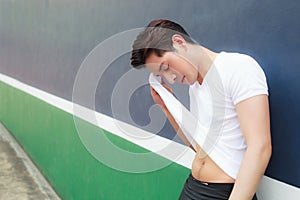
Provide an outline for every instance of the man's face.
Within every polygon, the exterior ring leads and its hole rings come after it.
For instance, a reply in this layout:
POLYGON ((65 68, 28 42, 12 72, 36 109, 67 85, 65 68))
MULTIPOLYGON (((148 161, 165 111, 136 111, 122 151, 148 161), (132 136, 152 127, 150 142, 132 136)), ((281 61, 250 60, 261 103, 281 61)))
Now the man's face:
POLYGON ((171 84, 172 84, 176 82, 190 85, 194 84, 198 77, 198 71, 195 66, 194 66, 184 58, 178 53, 174 52, 165 52, 162 57, 157 56, 154 52, 146 59, 146 68, 155 75, 164 78, 171 84))

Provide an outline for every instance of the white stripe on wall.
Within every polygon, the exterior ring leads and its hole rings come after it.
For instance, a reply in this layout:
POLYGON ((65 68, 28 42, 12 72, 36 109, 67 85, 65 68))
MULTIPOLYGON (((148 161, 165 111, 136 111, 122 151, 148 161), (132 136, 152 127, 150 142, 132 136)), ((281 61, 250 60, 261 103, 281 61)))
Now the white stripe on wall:
MULTIPOLYGON (((17 80, 0 73, 0 81, 1 81, 35 97, 75 116, 85 120, 94 125, 104 129, 114 134, 140 146, 153 152, 157 152, 157 154, 187 168, 191 168, 191 164, 195 153, 187 147, 181 144, 151 133, 103 114, 97 112, 61 98, 53 95, 41 90, 28 85, 17 80), (140 140, 136 138, 130 137, 121 130, 124 129, 141 134, 149 139, 145 140, 145 139, 140 140), (97 120, 96 119, 89 117, 95 115, 97 120), (74 107, 76 107, 76 113, 74 113, 74 107), (122 129, 119 128, 121 124, 122 129)), ((293 200, 300 200, 300 189, 268 177, 264 176, 257 193, 259 200, 280 200, 284 199, 293 200)))
POLYGON ((257 192, 257 196, 259 200, 299 200, 300 198, 300 189, 296 187, 287 184, 271 178, 266 176, 264 176, 261 182, 257 192))

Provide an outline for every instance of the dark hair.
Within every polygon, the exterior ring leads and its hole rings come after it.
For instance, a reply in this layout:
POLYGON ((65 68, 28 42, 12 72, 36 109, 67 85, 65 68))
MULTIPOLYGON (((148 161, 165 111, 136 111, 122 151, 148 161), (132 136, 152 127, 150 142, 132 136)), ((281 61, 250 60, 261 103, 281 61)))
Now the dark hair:
POLYGON ((170 51, 174 51, 172 40, 172 36, 175 34, 181 35, 188 43, 195 44, 195 42, 191 39, 186 31, 178 24, 172 21, 159 19, 160 20, 155 20, 151 21, 143 31, 139 33, 137 37, 132 46, 131 63, 133 67, 138 69, 143 67, 147 58, 154 52, 157 56, 161 57, 165 52, 170 51))

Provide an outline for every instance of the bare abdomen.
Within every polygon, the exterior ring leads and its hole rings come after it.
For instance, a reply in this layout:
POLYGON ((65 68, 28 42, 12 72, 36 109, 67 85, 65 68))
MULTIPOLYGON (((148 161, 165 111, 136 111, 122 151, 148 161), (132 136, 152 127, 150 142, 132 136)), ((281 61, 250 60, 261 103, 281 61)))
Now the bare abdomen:
POLYGON ((192 166, 192 176, 198 180, 205 182, 218 183, 234 183, 235 179, 232 178, 223 171, 210 157, 203 152, 199 146, 197 146, 197 152, 194 159, 192 166))

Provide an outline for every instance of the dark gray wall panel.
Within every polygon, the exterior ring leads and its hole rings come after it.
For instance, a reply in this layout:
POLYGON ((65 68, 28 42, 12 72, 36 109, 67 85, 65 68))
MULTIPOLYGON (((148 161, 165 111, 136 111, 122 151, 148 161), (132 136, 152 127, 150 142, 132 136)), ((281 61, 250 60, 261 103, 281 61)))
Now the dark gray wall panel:
MULTIPOLYGON (((177 21, 184 26, 196 41, 216 51, 232 51, 246 53, 254 57, 261 64, 267 76, 270 92, 270 99, 273 147, 273 155, 267 171, 267 175, 300 187, 300 164, 298 147, 300 143, 299 131, 300 97, 298 91, 300 68, 299 64, 300 44, 299 36, 300 32, 300 2, 296 0, 281 1, 277 0, 254 1, 240 0, 190 0, 186 1, 174 0, 161 1, 131 0, 126 1, 118 0, 89 0, 83 1, 79 0, 43 1, 37 0, 25 1, 1 0, 0 5, 0 72, 8 75, 28 84, 72 101, 72 89, 77 72, 82 62, 88 54, 95 46, 109 37, 120 32, 143 26, 155 18, 165 18, 177 21)), ((95 96, 96 110, 124 121, 130 122, 127 115, 120 113, 114 117, 111 108, 111 95, 118 80, 131 69, 129 62, 129 52, 116 58, 106 70, 99 82, 95 96)), ((148 86, 144 85, 138 88, 132 95, 128 107, 132 119, 137 126, 144 127, 151 121, 148 112, 153 103, 148 92, 148 86)), ((174 133, 167 122, 158 133, 168 138, 174 138, 174 133)), ((188 106, 186 89, 178 87, 178 95, 188 106)), ((124 102, 120 94, 120 106, 124 102)), ((108 54, 114 49, 107 49, 108 54)))

